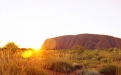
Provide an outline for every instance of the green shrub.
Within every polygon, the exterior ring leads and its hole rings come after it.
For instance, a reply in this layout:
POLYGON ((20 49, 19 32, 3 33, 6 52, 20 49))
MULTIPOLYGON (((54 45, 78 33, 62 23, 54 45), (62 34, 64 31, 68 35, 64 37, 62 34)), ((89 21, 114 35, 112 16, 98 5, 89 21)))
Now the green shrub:
POLYGON ((107 63, 111 62, 111 60, 107 58, 104 58, 100 61, 103 63, 107 63))
POLYGON ((74 63, 72 64, 74 69, 74 70, 78 70, 83 68, 83 65, 78 63, 74 63))
POLYGON ((116 74, 117 70, 116 72, 117 68, 116 70, 117 66, 118 65, 110 64, 108 65, 106 65, 102 67, 99 71, 101 74, 112 75, 116 75, 116 74))
POLYGON ((84 48, 81 46, 78 45, 76 46, 72 49, 77 50, 75 52, 79 54, 84 52, 84 48))
POLYGON ((61 61, 56 61, 54 62, 53 62, 49 69, 59 72, 71 72, 73 69, 72 65, 67 62, 61 61))
POLYGON ((94 70, 91 70, 87 71, 85 75, 99 75, 98 71, 94 70))

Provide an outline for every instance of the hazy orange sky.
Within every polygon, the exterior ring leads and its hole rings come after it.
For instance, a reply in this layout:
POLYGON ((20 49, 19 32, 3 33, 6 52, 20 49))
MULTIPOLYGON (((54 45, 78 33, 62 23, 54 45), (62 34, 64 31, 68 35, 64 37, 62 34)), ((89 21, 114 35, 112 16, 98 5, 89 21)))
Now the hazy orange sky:
POLYGON ((65 35, 74 35, 83 33, 87 33, 100 34, 110 35, 121 38, 121 0, 0 0, 0 46, 4 46, 5 43, 9 41, 13 41, 14 42, 21 47, 27 47, 40 48, 45 39, 58 36, 65 35))

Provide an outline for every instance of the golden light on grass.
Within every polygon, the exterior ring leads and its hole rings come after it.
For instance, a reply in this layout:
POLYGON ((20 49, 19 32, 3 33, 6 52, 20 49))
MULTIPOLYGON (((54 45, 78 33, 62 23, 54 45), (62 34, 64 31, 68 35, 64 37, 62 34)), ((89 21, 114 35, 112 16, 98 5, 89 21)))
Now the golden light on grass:
POLYGON ((22 54, 23 59, 24 58, 28 58, 32 56, 33 52, 30 50, 28 50, 26 51, 22 54))

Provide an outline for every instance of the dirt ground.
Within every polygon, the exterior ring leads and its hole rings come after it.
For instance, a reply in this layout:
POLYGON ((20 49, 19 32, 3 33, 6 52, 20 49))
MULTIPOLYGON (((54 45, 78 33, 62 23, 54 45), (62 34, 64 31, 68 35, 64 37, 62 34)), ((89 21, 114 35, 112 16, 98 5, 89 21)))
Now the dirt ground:
MULTIPOLYGON (((47 70, 48 74, 51 75, 78 75, 76 72, 76 71, 69 73, 61 73, 49 70, 47 70)), ((101 74, 99 75, 103 75, 105 74, 101 74)))
MULTIPOLYGON (((61 73, 50 70, 45 70, 47 71, 49 75, 78 75, 77 72, 78 71, 74 71, 70 73, 61 73)), ((97 66, 94 67, 94 69, 98 70, 99 68, 98 64, 97 66)), ((99 75, 103 75, 105 74, 101 74, 99 75)))
POLYGON ((49 75, 77 75, 75 74, 76 72, 75 71, 70 73, 61 73, 50 70, 45 70, 47 71, 49 75))

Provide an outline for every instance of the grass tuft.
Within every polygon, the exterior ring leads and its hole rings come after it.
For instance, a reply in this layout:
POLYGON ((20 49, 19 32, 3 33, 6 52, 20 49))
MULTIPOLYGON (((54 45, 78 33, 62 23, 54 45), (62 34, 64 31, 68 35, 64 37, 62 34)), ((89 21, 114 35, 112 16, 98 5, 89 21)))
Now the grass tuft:
POLYGON ((25 70, 25 74, 28 75, 48 75, 46 71, 45 70, 35 66, 31 67, 26 67, 25 70))
POLYGON ((96 70, 91 70, 87 71, 85 75, 99 75, 98 71, 96 70))
POLYGON ((116 74, 117 70, 117 65, 113 64, 108 64, 110 65, 105 65, 98 71, 102 74, 111 75, 118 75, 116 74))
POLYGON ((49 69, 52 70, 59 72, 71 72, 73 69, 72 65, 70 63, 62 61, 57 61, 53 62, 49 69))

